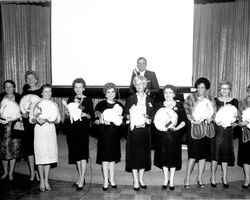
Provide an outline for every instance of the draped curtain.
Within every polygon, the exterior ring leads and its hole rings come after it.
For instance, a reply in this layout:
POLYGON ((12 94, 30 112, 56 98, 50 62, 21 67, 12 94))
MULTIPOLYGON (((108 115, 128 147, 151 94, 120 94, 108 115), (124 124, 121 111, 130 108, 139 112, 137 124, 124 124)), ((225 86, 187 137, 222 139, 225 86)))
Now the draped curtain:
POLYGON ((222 80, 226 80, 231 81, 233 85, 232 90, 232 96, 236 98, 241 99, 246 96, 246 87, 250 82, 250 0, 238 0, 238 1, 227 3, 201 4, 195 4, 194 9, 194 20, 193 65, 193 84, 198 77, 205 77, 209 79, 211 83, 211 87, 210 91, 212 96, 218 96, 219 82, 222 80))
POLYGON ((22 92, 22 88, 25 82, 24 75, 27 70, 33 70, 37 72, 39 76, 39 81, 40 85, 52 82, 51 73, 51 43, 50 30, 51 25, 50 21, 51 11, 50 6, 28 3, 24 4, 8 3, 1 3, 1 13, 2 23, 1 27, 2 37, 1 45, 3 49, 1 57, 2 57, 2 67, 4 74, 4 80, 9 79, 15 81, 17 86, 16 89, 17 92, 22 92))

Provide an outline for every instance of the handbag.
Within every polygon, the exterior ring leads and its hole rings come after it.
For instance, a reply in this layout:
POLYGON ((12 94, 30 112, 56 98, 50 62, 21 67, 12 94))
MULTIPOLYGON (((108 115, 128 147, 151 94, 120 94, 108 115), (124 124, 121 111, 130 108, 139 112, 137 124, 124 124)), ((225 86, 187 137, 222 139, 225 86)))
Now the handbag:
POLYGON ((12 127, 11 137, 14 139, 21 139, 23 137, 24 133, 24 126, 22 121, 16 121, 14 124, 13 129, 12 127))

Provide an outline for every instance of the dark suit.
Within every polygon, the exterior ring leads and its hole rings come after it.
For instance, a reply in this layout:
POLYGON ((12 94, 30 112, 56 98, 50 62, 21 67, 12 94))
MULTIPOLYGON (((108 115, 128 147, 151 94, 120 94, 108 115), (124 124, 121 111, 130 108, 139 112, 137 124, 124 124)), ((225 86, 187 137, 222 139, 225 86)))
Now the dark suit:
MULTIPOLYGON (((157 78, 155 72, 147 70, 145 70, 144 77, 146 77, 149 82, 147 84, 147 88, 150 92, 150 96, 154 97, 154 96, 158 95, 157 94, 160 90, 159 91, 159 86, 157 78)), ((133 72, 131 77, 131 81, 129 90, 130 94, 134 94, 136 92, 135 88, 133 84, 133 80, 136 74, 134 73, 136 72, 133 72)), ((138 74, 136 75, 139 75, 139 72, 137 72, 138 74)))

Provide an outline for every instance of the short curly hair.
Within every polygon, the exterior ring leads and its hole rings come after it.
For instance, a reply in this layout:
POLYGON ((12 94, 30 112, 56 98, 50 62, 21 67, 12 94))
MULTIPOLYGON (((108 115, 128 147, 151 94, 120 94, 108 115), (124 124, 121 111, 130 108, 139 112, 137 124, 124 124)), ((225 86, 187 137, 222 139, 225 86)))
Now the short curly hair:
POLYGON ((29 70, 25 72, 25 80, 27 83, 27 78, 29 75, 33 75, 37 81, 39 81, 39 77, 36 71, 30 70, 29 70))
POLYGON ((133 79, 133 85, 136 86, 136 82, 138 81, 142 81, 144 85, 145 89, 147 85, 147 83, 148 81, 146 77, 142 76, 135 76, 133 79))
POLYGON ((110 83, 106 83, 103 88, 103 93, 106 94, 107 90, 112 89, 113 88, 116 94, 117 90, 117 86, 113 83, 109 82, 110 83))
POLYGON ((230 92, 232 88, 232 82, 231 81, 223 80, 219 83, 219 89, 221 89, 221 86, 224 85, 228 85, 229 87, 230 92))
POLYGON ((210 87, 210 82, 207 78, 203 77, 201 77, 197 79, 194 86, 195 88, 199 87, 197 86, 203 83, 205 86, 205 87, 207 91, 210 87))
POLYGON ((3 88, 5 88, 5 84, 8 83, 9 83, 14 87, 12 88, 16 88, 16 85, 14 81, 12 80, 5 80, 3 84, 3 88))
POLYGON ((72 86, 74 88, 76 83, 82 83, 84 89, 85 87, 86 89, 86 83, 83 78, 77 78, 73 81, 72 86))
POLYGON ((177 88, 175 86, 168 84, 166 85, 165 85, 163 89, 163 94, 165 91, 165 89, 171 89, 175 95, 177 91, 177 88))

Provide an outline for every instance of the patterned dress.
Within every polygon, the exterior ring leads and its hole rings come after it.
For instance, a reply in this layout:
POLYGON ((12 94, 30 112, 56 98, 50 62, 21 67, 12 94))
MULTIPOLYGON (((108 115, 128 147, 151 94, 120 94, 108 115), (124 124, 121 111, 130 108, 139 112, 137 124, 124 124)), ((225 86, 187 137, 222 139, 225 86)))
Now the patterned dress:
MULTIPOLYGON (((212 160, 211 159, 211 138, 214 137, 215 132, 213 123, 209 124, 205 122, 201 122, 200 124, 193 124, 189 123, 188 126, 188 135, 187 139, 188 151, 188 157, 191 158, 198 160, 206 159, 208 161, 212 160)), ((187 116, 190 119, 192 115, 192 110, 196 102, 200 101, 199 100, 197 93, 188 96, 184 104, 187 116)), ((208 99, 212 101, 211 97, 206 95, 204 98, 208 99)))
MULTIPOLYGON (((1 124, 0 125, 0 159, 3 160, 8 160, 15 159, 22 156, 21 147, 21 140, 16 138, 13 138, 11 133, 12 133, 13 128, 16 121, 14 121, 5 125, 1 124)), ((21 95, 17 93, 14 93, 16 102, 19 103, 21 95)), ((0 95, 0 102, 1 102, 5 95, 5 93, 4 93, 0 95)))

